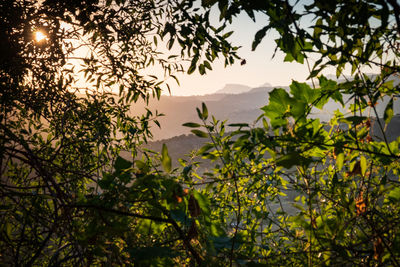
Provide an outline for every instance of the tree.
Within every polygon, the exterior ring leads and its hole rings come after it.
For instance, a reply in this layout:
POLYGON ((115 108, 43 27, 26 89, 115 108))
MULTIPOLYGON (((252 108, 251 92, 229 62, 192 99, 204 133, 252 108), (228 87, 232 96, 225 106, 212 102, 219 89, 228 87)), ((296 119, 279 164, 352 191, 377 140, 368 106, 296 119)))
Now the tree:
POLYGON ((223 264, 324 266, 329 265, 400 265, 399 244, 399 180, 400 138, 387 136, 387 127, 393 120, 393 106, 399 93, 399 71, 400 5, 395 1, 312 1, 304 5, 299 1, 293 4, 288 1, 202 1, 206 8, 218 5, 221 21, 231 22, 239 12, 245 12, 254 20, 256 11, 266 14, 270 21, 254 36, 253 49, 263 40, 269 30, 276 30, 280 36, 275 40, 278 48, 286 54, 285 61, 294 61, 309 66, 311 85, 294 81, 288 90, 277 88, 269 93, 269 104, 262 108, 264 115, 259 118, 264 127, 252 128, 245 124, 236 124, 237 131, 225 133, 226 121, 209 120, 205 105, 198 113, 202 123, 187 123, 188 127, 196 128, 192 132, 200 137, 208 137, 212 140, 199 151, 200 156, 216 161, 214 172, 192 182, 191 186, 207 185, 202 192, 210 200, 211 221, 219 221, 226 234, 214 237, 214 254, 223 264), (350 111, 343 113, 337 111, 327 123, 311 117, 313 111, 323 109, 328 101, 336 102, 350 111), (321 75, 321 70, 333 66, 339 81, 331 80, 321 75), (342 74, 345 69, 350 69, 351 76, 342 74), (367 71, 374 71, 378 73, 370 76, 367 71), (307 22, 299 21, 306 16, 307 22))
POLYGON ((2 1, 0 40, 3 51, 0 61, 1 97, 1 212, 0 242, 2 262, 9 265, 95 265, 99 264, 138 265, 335 265, 344 264, 367 265, 399 265, 399 140, 389 140, 384 129, 393 117, 393 105, 400 86, 390 80, 398 74, 399 6, 395 1, 312 1, 306 5, 284 1, 203 1, 201 8, 193 1, 47 1, 38 3, 31 1, 2 1), (254 12, 264 12, 269 18, 268 24, 256 34, 253 47, 257 47, 270 29, 278 31, 277 47, 287 54, 285 60, 308 64, 313 85, 293 82, 289 91, 277 88, 270 93, 269 102, 264 108, 263 127, 252 128, 244 124, 236 124, 237 131, 225 133, 225 124, 209 115, 205 105, 197 109, 201 123, 186 123, 197 136, 211 138, 197 154, 217 162, 212 173, 196 173, 197 162, 182 162, 182 168, 172 169, 167 146, 159 154, 141 149, 141 144, 152 136, 148 125, 159 116, 150 111, 140 117, 129 117, 129 106, 140 98, 159 97, 163 79, 142 74, 143 68, 154 63, 160 65, 168 77, 184 68, 178 63, 181 59, 190 61, 187 73, 197 70, 204 75, 218 56, 224 56, 227 65, 238 59, 237 48, 228 42, 230 33, 223 33, 227 26, 240 11, 254 18, 254 12), (328 123, 309 117, 313 109, 322 109, 329 100, 350 105, 351 113, 336 113, 328 123), (339 83, 319 75, 322 69, 333 65, 339 77, 345 68, 351 67, 352 78, 339 83), (163 41, 171 48, 179 44, 180 54, 169 58, 159 53, 156 46, 163 41), (212 5, 218 5, 222 27, 216 27, 209 21, 212 5), (87 86, 85 96, 74 93, 83 77, 87 86), (364 75, 364 66, 374 66, 380 72, 375 76, 364 75), (386 97, 383 121, 375 105, 386 97), (31 35, 40 29, 48 38, 34 41, 31 35), (373 135, 371 124, 376 124, 383 134, 381 139, 373 135), (307 27, 299 21, 304 15, 314 19, 307 27), (120 157, 121 151, 129 151, 131 158, 120 157), (80 62, 83 67, 71 66, 71 59, 80 62), (119 98, 112 94, 111 89, 119 90, 119 98), (347 94, 351 103, 343 102, 347 94))
MULTIPOLYGON (((236 57, 235 48, 228 44, 216 30, 207 29, 207 13, 192 20, 177 2, 144 0, 126 1, 102 1, 94 0, 58 1, 2 0, 0 16, 0 89, 1 212, 0 240, 1 262, 6 265, 55 265, 126 264, 128 260, 140 264, 145 255, 152 255, 154 260, 171 262, 173 256, 183 261, 188 257, 199 260, 198 253, 188 241, 178 214, 172 213, 176 203, 174 190, 182 190, 175 177, 158 170, 158 159, 145 152, 146 158, 138 158, 141 144, 151 138, 150 123, 158 125, 157 118, 160 114, 150 110, 140 117, 129 116, 130 105, 141 98, 147 101, 152 97, 160 97, 162 88, 170 90, 164 79, 173 78, 175 73, 184 69, 179 61, 192 60, 191 73, 197 64, 195 60, 207 47, 208 60, 200 65, 201 73, 220 54, 236 57), (169 34, 178 37, 182 48, 181 55, 163 55, 157 45, 169 34), (164 77, 143 74, 143 69, 155 65, 164 70, 164 77), (202 41, 188 43, 191 37, 201 35, 202 41), (129 160, 118 155, 122 150, 132 155, 129 160), (116 89, 120 95, 113 94, 116 89)), ((166 149, 160 159, 169 172, 168 153, 166 149)), ((173 42, 168 42, 168 47, 172 48, 173 42)))

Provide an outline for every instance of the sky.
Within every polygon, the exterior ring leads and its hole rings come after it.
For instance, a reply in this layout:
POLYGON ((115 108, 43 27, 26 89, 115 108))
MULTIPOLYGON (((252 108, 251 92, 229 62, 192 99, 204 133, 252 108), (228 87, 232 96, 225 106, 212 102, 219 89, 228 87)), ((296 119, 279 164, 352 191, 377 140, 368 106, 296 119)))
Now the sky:
MULTIPOLYGON (((179 86, 172 78, 168 81, 171 90, 170 94, 167 90, 162 94, 167 95, 182 96, 211 94, 221 89, 227 84, 240 84, 252 87, 258 87, 267 83, 275 87, 291 85, 292 79, 301 82, 312 82, 306 80, 309 74, 309 71, 306 64, 301 64, 294 62, 284 62, 284 54, 278 50, 273 59, 272 57, 276 48, 275 41, 278 37, 277 33, 270 30, 255 51, 251 51, 251 46, 257 31, 267 25, 267 16, 260 14, 256 14, 256 22, 249 18, 244 12, 234 19, 232 24, 226 31, 234 31, 229 40, 235 46, 241 46, 238 52, 239 56, 246 60, 246 65, 241 65, 238 59, 234 65, 224 67, 224 58, 214 61, 212 65, 213 70, 207 70, 206 75, 200 75, 197 71, 190 75, 183 73, 176 74, 180 84, 179 86)), ((211 13, 211 20, 213 25, 218 25, 218 11, 216 7, 211 13)), ((156 74, 159 78, 163 76, 161 69, 159 71, 150 69, 145 69, 143 74, 156 74)), ((159 43, 160 47, 160 51, 167 54, 176 52, 166 50, 166 43, 159 43)), ((310 22, 310 18, 303 18, 301 24, 305 25, 310 22)), ((336 73, 328 69, 323 72, 324 75, 336 73)), ((83 51, 78 51, 83 57, 88 56, 88 52, 83 51)), ((78 87, 85 88, 85 83, 83 78, 78 87)), ((313 65, 313 60, 310 58, 310 64, 313 65)), ((74 66, 77 62, 71 62, 74 66)), ((118 92, 117 86, 114 92, 118 92)), ((187 70, 189 64, 187 64, 186 69, 187 70)))
POLYGON ((242 46, 239 50, 239 56, 247 60, 245 65, 240 65, 240 61, 236 61, 234 65, 225 68, 223 60, 214 62, 212 71, 208 71, 206 75, 201 75, 197 72, 190 75, 184 74, 179 74, 178 77, 181 86, 171 83, 171 95, 200 95, 212 93, 224 87, 225 84, 232 83, 246 85, 252 87, 256 87, 268 83, 274 86, 282 86, 289 85, 293 79, 299 81, 305 81, 309 73, 306 65, 299 64, 294 62, 283 62, 284 54, 279 52, 272 58, 275 47, 275 41, 277 34, 270 31, 255 51, 251 51, 251 45, 257 31, 266 25, 266 19, 259 14, 256 18, 256 22, 252 21, 247 15, 243 14, 236 18, 230 28, 234 32, 229 40, 236 46, 242 46))

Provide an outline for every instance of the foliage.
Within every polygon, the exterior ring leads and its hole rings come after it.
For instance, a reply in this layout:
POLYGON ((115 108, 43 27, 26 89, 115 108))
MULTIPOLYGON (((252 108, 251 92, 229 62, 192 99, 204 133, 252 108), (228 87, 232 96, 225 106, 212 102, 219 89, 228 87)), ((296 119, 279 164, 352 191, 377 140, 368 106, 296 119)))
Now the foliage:
POLYGON ((208 7, 218 3, 221 21, 229 21, 242 11, 255 19, 255 11, 267 14, 269 23, 255 35, 253 50, 261 42, 269 30, 276 30, 280 36, 276 39, 277 48, 286 54, 285 61, 295 61, 309 66, 312 85, 293 81, 289 91, 277 87, 269 95, 269 104, 262 108, 264 115, 258 118, 264 125, 260 128, 252 128, 245 124, 236 124, 237 132, 225 133, 226 121, 208 120, 204 112, 198 112, 203 125, 188 123, 188 127, 196 128, 192 132, 200 137, 208 136, 212 141, 204 145, 198 154, 216 162, 213 173, 207 173, 190 184, 197 187, 203 184, 202 191, 210 200, 211 216, 225 228, 224 246, 214 241, 215 255, 223 264, 254 265, 323 265, 366 265, 370 266, 391 265, 396 266, 400 265, 399 242, 399 149, 400 138, 390 141, 385 132, 393 117, 393 105, 399 93, 399 4, 393 1, 313 1, 304 5, 292 5, 287 1, 202 1, 208 7), (321 122, 311 116, 314 111, 322 110, 329 100, 349 110, 345 113, 336 111, 329 122, 321 122), (344 78, 342 82, 327 79, 321 73, 323 68, 333 67, 338 77, 344 78), (379 73, 373 76, 365 74, 368 67, 379 73), (371 131, 372 124, 377 124, 381 135, 371 131), (384 106, 384 114, 379 114, 376 106, 384 106), (351 77, 343 74, 344 69, 350 69, 351 77), (308 17, 310 21, 300 22, 303 17, 308 17))
POLYGON ((1 262, 8 265, 222 265, 399 265, 399 199, 399 140, 378 139, 371 131, 371 124, 376 123, 383 133, 393 117, 394 101, 400 86, 391 80, 399 71, 399 5, 394 1, 312 1, 304 6, 293 5, 287 1, 204 0, 200 9, 194 1, 47 1, 39 3, 32 1, 2 1, 0 40, 3 51, 0 64, 1 95, 1 222, 0 232, 1 262), (196 154, 216 162, 212 172, 196 173, 198 162, 181 160, 182 168, 173 169, 167 146, 158 154, 140 147, 152 135, 148 125, 159 116, 150 111, 140 117, 129 117, 129 106, 139 98, 160 97, 163 79, 142 73, 145 67, 156 63, 171 77, 183 68, 179 60, 189 60, 188 74, 198 69, 203 75, 220 54, 229 65, 237 58, 236 49, 227 41, 231 33, 224 33, 225 26, 240 12, 245 12, 253 19, 255 12, 264 12, 269 18, 268 24, 256 34, 253 47, 257 47, 270 29, 278 31, 277 48, 286 54, 285 60, 308 64, 313 86, 293 81, 289 91, 277 88, 273 90, 260 118, 263 127, 251 128, 246 124, 235 124, 237 131, 225 133, 226 122, 214 119, 203 104, 197 111, 201 123, 186 123, 195 135, 210 140, 196 154), (314 110, 323 108, 329 100, 351 109, 347 114, 336 113, 328 124, 310 117, 314 110), (352 78, 339 83, 320 75, 321 69, 334 66, 339 78, 345 68, 351 68, 352 78), (181 54, 165 57, 156 47, 164 41, 171 50, 178 43, 181 54), (211 6, 218 5, 222 27, 214 27, 210 21, 211 6), (40 28, 48 34, 43 42, 32 40, 33 31, 40 28), (85 97, 74 92, 82 77, 87 85, 85 97), (363 72, 369 65, 380 72, 372 78, 363 72), (376 103, 385 106, 384 118, 380 121, 376 103), (310 25, 299 22, 303 16, 313 19, 310 25), (71 59, 83 64, 78 71, 74 69, 71 59), (122 157, 120 151, 131 153, 131 159, 122 157), (112 94, 110 89, 119 89, 119 98, 112 94), (345 95, 351 100, 344 104, 345 95))
MULTIPOLYGON (((166 148, 159 159, 139 158, 140 146, 151 137, 150 124, 159 125, 157 119, 161 114, 149 110, 141 116, 129 115, 130 105, 141 98, 147 101, 152 97, 160 98, 161 90, 170 90, 166 80, 183 70, 182 62, 203 57, 201 53, 211 45, 213 55, 202 65, 209 66, 223 50, 225 56, 236 57, 236 48, 228 44, 217 31, 207 29, 207 21, 201 17, 192 22, 181 7, 178 2, 145 0, 125 1, 104 1, 92 0, 62 1, 0 0, 0 109, 1 193, 0 216, 0 261, 6 265, 63 265, 74 266, 78 265, 139 263, 148 260, 144 255, 152 255, 154 262, 172 262, 171 256, 187 258, 186 249, 193 249, 184 236, 181 213, 172 213, 177 210, 173 192, 181 189, 175 178, 168 174, 171 163, 166 148), (162 54, 160 46, 166 43, 171 49, 173 38, 179 38, 181 55, 162 54), (160 68, 163 72, 160 77, 148 74, 147 67, 160 68), (200 34, 204 41, 185 45, 200 34), (119 156, 120 151, 129 152, 131 161, 119 156), (34 39, 37 31, 46 36, 43 40, 34 39), (157 171, 160 162, 167 172, 157 171), (182 240, 178 245, 170 246, 177 240, 182 240)), ((191 71, 201 64, 191 65, 191 71)))

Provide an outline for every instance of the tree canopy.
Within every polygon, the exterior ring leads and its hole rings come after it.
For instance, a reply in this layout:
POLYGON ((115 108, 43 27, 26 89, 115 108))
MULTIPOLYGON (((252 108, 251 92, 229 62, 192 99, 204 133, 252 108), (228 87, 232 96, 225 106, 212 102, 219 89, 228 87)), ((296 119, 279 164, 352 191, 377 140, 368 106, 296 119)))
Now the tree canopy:
POLYGON ((0 4, 0 84, 1 218, 0 235, 1 261, 7 265, 95 265, 106 264, 129 265, 340 265, 400 265, 400 239, 399 138, 389 139, 385 131, 394 116, 394 104, 399 93, 400 6, 395 0, 379 1, 360 0, 291 2, 286 0, 260 1, 223 0, 185 1, 118 0, 36 1, 2 0, 0 4), (150 124, 158 125, 157 117, 162 115, 153 110, 136 117, 129 115, 129 108, 140 98, 160 97, 162 89, 168 90, 167 78, 180 71, 206 73, 218 57, 224 58, 227 66, 240 58, 225 29, 243 11, 254 20, 256 12, 267 14, 266 25, 255 34, 253 49, 273 30, 278 33, 277 48, 285 53, 285 60, 306 64, 310 71, 310 84, 293 81, 289 91, 278 87, 271 92, 261 117, 262 128, 236 123, 237 131, 225 132, 226 121, 218 121, 209 113, 205 104, 197 108, 199 122, 186 122, 196 136, 210 139, 195 155, 215 161, 215 168, 208 173, 196 173, 198 162, 181 160, 181 168, 173 169, 167 146, 158 154, 141 147, 151 136, 150 124), (322 122, 311 115, 333 101, 348 109, 346 113, 336 112, 329 122, 322 122), (153 64, 162 67, 165 77, 144 74, 144 70, 153 64), (330 80, 320 73, 326 68, 333 68, 339 80, 330 80), (218 10, 221 26, 214 26, 210 20, 211 10, 218 10), (178 55, 163 55, 160 45, 178 49, 178 55), (41 40, 33 38, 39 30, 45 36, 41 40), (122 151, 130 153, 130 158, 120 156, 122 151), (384 106, 382 115, 378 111, 378 106, 384 106), (380 133, 370 130, 374 124, 380 133), (189 62, 187 69, 181 60, 189 62))

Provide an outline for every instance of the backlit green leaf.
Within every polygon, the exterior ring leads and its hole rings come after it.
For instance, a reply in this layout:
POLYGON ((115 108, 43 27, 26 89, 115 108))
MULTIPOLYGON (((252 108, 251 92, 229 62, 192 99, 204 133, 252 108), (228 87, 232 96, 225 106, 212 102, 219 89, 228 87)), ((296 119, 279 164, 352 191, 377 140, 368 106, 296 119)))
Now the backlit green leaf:
POLYGON ((385 123, 389 124, 388 123, 390 122, 394 115, 393 108, 393 98, 391 98, 385 109, 384 116, 385 123))
POLYGON ((166 172, 170 172, 171 170, 171 159, 168 153, 167 145, 163 144, 162 149, 161 158, 163 167, 166 172))

